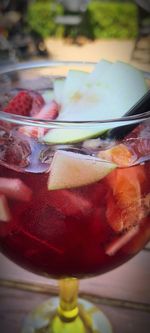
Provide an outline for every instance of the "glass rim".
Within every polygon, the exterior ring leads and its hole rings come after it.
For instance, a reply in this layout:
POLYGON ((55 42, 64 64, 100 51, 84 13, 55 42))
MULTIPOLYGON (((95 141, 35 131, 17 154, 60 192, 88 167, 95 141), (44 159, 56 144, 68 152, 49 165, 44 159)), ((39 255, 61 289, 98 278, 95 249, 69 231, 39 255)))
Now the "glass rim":
MULTIPOLYGON (((75 121, 51 120, 37 119, 37 118, 18 115, 7 113, 0 110, 0 120, 19 125, 40 127, 47 128, 86 128, 91 128, 91 126, 94 128, 101 126, 107 126, 109 123, 109 128, 111 128, 111 123, 113 127, 135 124, 145 120, 150 119, 150 109, 149 111, 136 115, 124 116, 120 118, 113 118, 105 120, 95 120, 75 121)), ((11 73, 15 71, 28 70, 44 68, 49 67, 54 68, 54 67, 74 65, 81 66, 94 66, 97 62, 79 61, 55 61, 48 60, 44 61, 30 61, 14 64, 9 65, 2 68, 0 68, 0 75, 11 73)), ((144 73, 145 79, 150 79, 150 73, 140 70, 144 73)))

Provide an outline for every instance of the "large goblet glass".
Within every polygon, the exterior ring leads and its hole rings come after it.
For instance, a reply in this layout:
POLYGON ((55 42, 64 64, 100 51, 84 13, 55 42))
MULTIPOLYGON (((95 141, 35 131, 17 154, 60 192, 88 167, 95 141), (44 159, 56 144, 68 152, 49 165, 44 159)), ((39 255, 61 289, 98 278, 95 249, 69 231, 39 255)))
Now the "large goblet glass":
MULTIPOLYGON (((32 272, 59 280, 60 292, 60 298, 53 298, 41 305, 27 317, 22 332, 63 333, 111 332, 111 326, 105 315, 98 310, 94 305, 82 299, 78 300, 78 279, 95 276, 106 272, 126 262, 142 249, 149 239, 150 235, 150 119, 148 109, 128 116, 108 120, 107 115, 102 118, 89 120, 86 116, 90 110, 85 110, 84 120, 80 121, 72 119, 64 120, 59 115, 64 96, 63 91, 64 79, 70 69, 91 71, 94 65, 89 63, 41 62, 37 63, 20 64, 1 70, 0 87, 0 103, 1 107, 0 118, 0 247, 3 254, 16 263, 32 272), (17 95, 22 96, 20 103, 14 99, 17 95), (30 105, 30 116, 24 113, 30 105), (26 98, 24 104, 22 98, 26 98)), ((80 112, 78 100, 81 96, 80 92, 74 96, 72 108, 76 105, 76 113, 80 112)), ((111 102, 112 96, 107 94, 111 102)), ((90 96, 86 97, 92 103, 90 96)), ((68 90, 74 88, 70 85, 68 90)))

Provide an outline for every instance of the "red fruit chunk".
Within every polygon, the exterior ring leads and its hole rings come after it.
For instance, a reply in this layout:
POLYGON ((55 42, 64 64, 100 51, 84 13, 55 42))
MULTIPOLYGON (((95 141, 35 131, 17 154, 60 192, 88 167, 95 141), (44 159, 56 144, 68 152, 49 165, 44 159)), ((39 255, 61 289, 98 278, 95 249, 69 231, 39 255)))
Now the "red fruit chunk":
POLYGON ((30 115, 31 117, 35 117, 40 111, 44 105, 45 103, 44 99, 38 92, 34 91, 29 91, 29 93, 32 98, 32 107, 30 111, 30 115))
POLYGON ((15 97, 11 99, 7 106, 5 107, 3 111, 8 113, 25 116, 29 116, 30 115, 30 111, 32 107, 32 98, 29 93, 25 91, 20 91, 15 97))
POLYGON ((6 195, 0 194, 0 221, 5 222, 9 222, 11 218, 11 216, 7 201, 6 197, 4 196, 6 195))
MULTIPOLYGON (((52 103, 47 104, 43 107, 39 113, 34 116, 35 119, 51 120, 55 119, 58 115, 59 109, 59 105, 54 101, 50 102, 52 103)), ((24 127, 20 127, 19 131, 22 133, 23 133, 28 136, 35 138, 39 138, 43 136, 46 133, 47 129, 41 127, 27 126, 22 126, 24 127)))
POLYGON ((123 235, 117 238, 107 245, 106 250, 105 249, 106 254, 110 256, 114 255, 134 237, 139 231, 139 226, 136 226, 130 230, 123 235))
POLYGON ((36 116, 35 118, 38 119, 51 120, 55 119, 58 115, 59 111, 59 105, 54 101, 49 102, 51 103, 46 104, 36 116))
POLYGON ((19 179, 17 178, 8 178, 0 177, 0 192, 7 196, 8 198, 15 199, 21 201, 27 202, 30 201, 32 193, 31 189, 19 179))

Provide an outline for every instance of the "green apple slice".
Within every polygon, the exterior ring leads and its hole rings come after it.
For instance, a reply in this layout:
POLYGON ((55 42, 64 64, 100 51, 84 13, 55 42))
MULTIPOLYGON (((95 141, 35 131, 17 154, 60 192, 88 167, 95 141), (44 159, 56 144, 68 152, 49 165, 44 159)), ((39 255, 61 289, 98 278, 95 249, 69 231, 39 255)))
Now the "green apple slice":
MULTIPOLYGON (((82 84, 79 91, 70 98, 70 96, 68 92, 68 102, 63 104, 57 120, 64 121, 93 121, 113 119, 123 117, 124 114, 133 107, 148 90, 144 77, 141 71, 127 64, 119 62, 106 66, 104 71, 102 77, 98 76, 96 80, 93 82, 93 77, 90 81, 90 74, 86 80, 86 84, 82 84), (87 82, 92 82, 90 87, 87 82)), ((89 130, 78 130, 74 129, 70 130, 66 129, 58 136, 58 129, 55 129, 47 133, 43 140, 50 144, 70 142, 79 142, 89 138, 95 137, 101 134, 105 131, 113 128, 117 126, 115 123, 109 123, 109 127, 105 125, 101 125, 89 130)), ((79 74, 80 80, 77 79, 77 71, 76 74, 76 81, 78 84, 73 87, 78 86, 81 79, 79 74)))
POLYGON ((70 70, 65 81, 63 92, 63 105, 67 104, 70 100, 74 100, 75 101, 79 99, 80 97, 80 91, 82 86, 84 86, 87 79, 90 73, 78 70, 70 70))
POLYGON ((109 163, 89 155, 84 155, 76 153, 59 150, 55 154, 52 161, 50 171, 48 182, 48 190, 69 189, 78 187, 94 183, 100 180, 117 167, 114 163, 109 163))
POLYGON ((45 103, 47 103, 54 99, 54 91, 52 90, 47 90, 42 93, 42 97, 44 98, 45 103))
POLYGON ((51 130, 45 135, 43 139, 45 143, 52 144, 59 144, 76 143, 90 138, 97 137, 99 133, 100 134, 101 134, 106 131, 106 124, 102 130, 102 126, 99 130, 99 132, 97 132, 97 130, 90 128, 92 129, 61 129, 63 128, 57 129, 53 129, 51 130))
POLYGON ((58 104, 62 104, 63 98, 63 94, 65 82, 66 80, 63 78, 59 79, 56 79, 54 82, 54 96, 55 100, 58 104))
POLYGON ((106 74, 110 68, 110 67, 112 64, 112 63, 106 60, 102 59, 102 60, 98 62, 95 66, 93 71, 89 74, 89 78, 88 78, 87 82, 91 81, 92 82, 96 81, 97 85, 99 81, 101 82, 103 76, 106 75, 106 74))
POLYGON ((78 70, 69 70, 64 86, 63 94, 64 93, 62 104, 65 105, 69 102, 72 101, 77 101, 82 97, 82 93, 84 92, 83 88, 86 87, 91 87, 95 81, 97 85, 97 83, 102 77, 109 68, 111 64, 111 63, 105 60, 101 60, 100 62, 95 65, 94 70, 90 73, 84 71, 78 70))
POLYGON ((100 82, 99 80, 99 85, 94 84, 90 87, 83 86, 80 91, 80 99, 76 100, 71 100, 67 105, 63 107, 58 119, 58 120, 69 121, 78 121, 105 120, 122 117, 128 110, 134 106, 143 95, 147 92, 148 88, 145 81, 143 74, 137 69, 127 64, 117 62, 110 66, 110 68, 100 82))

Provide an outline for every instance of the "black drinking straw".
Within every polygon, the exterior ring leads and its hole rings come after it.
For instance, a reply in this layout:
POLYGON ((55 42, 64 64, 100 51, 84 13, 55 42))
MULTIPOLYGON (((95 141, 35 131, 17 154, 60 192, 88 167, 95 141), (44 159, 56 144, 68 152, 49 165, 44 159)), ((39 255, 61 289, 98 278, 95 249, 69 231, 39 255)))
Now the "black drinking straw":
MULTIPOLYGON (((124 117, 136 115, 142 114, 148 111, 150 111, 150 88, 147 93, 124 115, 124 117)), ((125 136, 137 126, 138 125, 136 122, 136 124, 125 126, 120 126, 109 131, 108 134, 109 137, 118 140, 116 139, 121 139, 125 136)))

